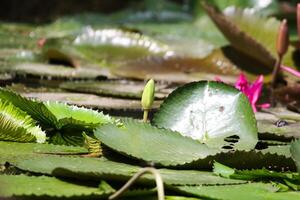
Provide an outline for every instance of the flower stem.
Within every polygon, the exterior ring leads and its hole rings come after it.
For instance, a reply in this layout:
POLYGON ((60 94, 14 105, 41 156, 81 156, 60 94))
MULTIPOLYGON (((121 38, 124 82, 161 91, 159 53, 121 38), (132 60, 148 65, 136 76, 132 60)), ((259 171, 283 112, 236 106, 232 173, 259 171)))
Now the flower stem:
POLYGON ((149 110, 147 109, 145 109, 143 115, 143 122, 146 123, 147 123, 149 110))
POLYGON ((154 168, 150 167, 145 167, 147 168, 143 168, 132 177, 125 185, 107 199, 112 200, 116 199, 126 191, 127 191, 132 184, 138 180, 138 178, 147 173, 150 173, 154 175, 156 183, 157 190, 158 196, 158 200, 164 200, 165 198, 164 191, 164 187, 162 178, 158 170, 154 168))

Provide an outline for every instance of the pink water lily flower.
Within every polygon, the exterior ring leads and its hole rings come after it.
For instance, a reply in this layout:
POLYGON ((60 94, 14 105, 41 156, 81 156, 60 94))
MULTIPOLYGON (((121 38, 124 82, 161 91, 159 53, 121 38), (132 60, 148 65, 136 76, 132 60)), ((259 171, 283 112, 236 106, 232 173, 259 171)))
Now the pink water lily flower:
MULTIPOLYGON (((257 78, 253 84, 249 83, 246 77, 242 72, 235 84, 235 88, 239 90, 245 94, 248 98, 254 112, 257 112, 257 108, 269 108, 270 106, 270 104, 268 103, 257 105, 257 102, 261 94, 262 89, 263 85, 263 81, 264 77, 265 76, 261 75, 257 78)), ((223 82, 219 77, 215 77, 215 80, 221 82, 223 82)))
POLYGON ((269 108, 271 104, 267 103, 257 105, 257 102, 261 94, 262 89, 263 85, 263 79, 264 79, 263 75, 260 75, 254 82, 253 84, 249 83, 246 77, 243 73, 241 73, 238 80, 237 80, 235 84, 235 88, 239 89, 242 92, 247 96, 254 112, 258 111, 257 110, 257 108, 269 108))

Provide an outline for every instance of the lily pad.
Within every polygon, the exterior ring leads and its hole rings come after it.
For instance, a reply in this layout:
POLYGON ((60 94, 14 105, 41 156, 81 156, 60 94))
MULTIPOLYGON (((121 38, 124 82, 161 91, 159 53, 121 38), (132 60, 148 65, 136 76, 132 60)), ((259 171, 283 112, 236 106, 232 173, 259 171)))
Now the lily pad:
POLYGON ((12 104, 2 99, 1 101, 0 99, 0 140, 24 142, 35 142, 42 143, 46 141, 46 132, 42 131, 40 127, 36 125, 35 121, 26 113, 17 107, 16 107, 12 104))
POLYGON ((294 141, 291 145, 291 153, 294 160, 297 166, 298 170, 299 173, 300 171, 300 140, 298 140, 294 141))
POLYGON ((142 34, 119 29, 94 29, 90 27, 86 27, 83 31, 75 36, 70 36, 62 38, 55 38, 49 39, 43 49, 44 54, 46 58, 60 62, 64 62, 68 63, 72 66, 82 66, 87 64, 103 66, 114 66, 128 60, 132 60, 153 55, 165 56, 169 56, 174 54, 173 50, 163 43, 159 41, 142 34))
POLYGON ((232 87, 218 82, 201 81, 187 84, 184 86, 180 87, 170 94, 166 100, 164 101, 159 110, 154 116, 153 123, 157 126, 177 131, 183 135, 198 141, 204 143, 210 147, 216 148, 220 148, 227 145, 231 146, 235 149, 242 150, 248 150, 253 149, 257 142, 257 130, 255 117, 252 109, 246 96, 239 91, 232 87), (237 140, 233 143, 230 143, 230 137, 237 140))
MULTIPOLYGON (((101 158, 100 159, 94 158, 81 158, 67 157, 49 156, 47 157, 39 157, 11 163, 20 169, 37 173, 65 178, 75 178, 81 180, 90 180, 94 181, 103 180, 114 180, 123 182, 127 180, 141 169, 139 166, 137 166, 111 161, 101 158)), ((162 169, 158 169, 164 181, 168 185, 208 185, 245 183, 245 181, 237 180, 232 180, 216 176, 211 172, 207 172, 192 170, 182 170, 162 169)), ((139 183, 145 184, 154 183, 154 178, 150 175, 144 175, 139 179, 139 183)))
POLYGON ((250 183, 246 184, 231 185, 219 186, 199 186, 195 187, 187 186, 178 187, 174 188, 175 190, 183 193, 183 194, 196 196, 200 198, 204 198, 224 200, 240 199, 241 200, 254 200, 252 199, 261 200, 269 199, 276 200, 280 200, 284 199, 295 200, 299 199, 300 193, 298 192, 279 192, 280 188, 275 186, 270 183, 250 183))
POLYGON ((49 155, 76 155, 87 154, 88 150, 82 147, 67 146, 61 145, 46 144, 30 143, 26 143, 8 142, 0 141, 0 164, 5 164, 3 163, 9 162, 13 163, 18 161, 19 160, 24 160, 25 156, 27 158, 29 157, 34 158, 43 155, 47 157, 49 155))
MULTIPOLYGON (((90 81, 82 82, 84 81, 76 82, 66 82, 61 84, 60 87, 67 90, 78 92, 89 93, 101 95, 105 96, 109 96, 125 98, 129 98, 140 99, 142 95, 142 94, 145 84, 144 82, 133 81, 121 80, 112 80, 110 81, 90 81)), ((156 98, 161 98, 167 94, 160 93, 158 92, 162 89, 163 89, 168 85, 160 84, 156 84, 156 98)))
POLYGON ((210 155, 214 155, 219 152, 219 150, 210 148, 204 144, 199 143, 199 142, 188 137, 185 137, 176 132, 169 130, 157 128, 148 124, 138 122, 131 120, 124 120, 122 128, 112 124, 103 126, 96 129, 94 133, 95 137, 99 139, 102 143, 115 150, 121 153, 138 159, 163 165, 164 166, 174 166, 187 164, 199 159, 204 159, 210 155))
MULTIPOLYGON (((239 51, 255 60, 259 61, 262 64, 258 67, 268 69, 270 74, 276 61, 276 55, 275 48, 277 33, 279 26, 280 22, 273 18, 268 18, 256 12, 250 12, 246 9, 242 10, 232 7, 226 10, 224 14, 215 7, 207 3, 203 3, 203 7, 214 22, 231 44, 235 48, 239 51)), ((289 66, 293 66, 292 58, 291 53, 292 51, 290 47, 290 50, 285 57, 284 63, 289 66)))
POLYGON ((204 58, 178 57, 155 57, 155 56, 137 60, 129 61, 118 67, 111 69, 111 73, 118 76, 122 77, 140 79, 144 80, 152 78, 156 80, 159 80, 171 82, 185 83, 193 81, 209 79, 209 80, 213 80, 216 75, 222 76, 226 77, 222 80, 226 81, 231 78, 230 82, 234 82, 235 76, 239 74, 240 70, 228 59, 220 49, 216 49, 210 54, 204 58))
MULTIPOLYGON (((96 95, 88 94, 77 93, 53 92, 46 92, 42 93, 23 93, 24 96, 30 98, 38 99, 42 101, 58 101, 68 103, 74 105, 83 106, 91 108, 97 108, 103 110, 103 109, 110 110, 141 110, 141 104, 139 100, 127 99, 123 99, 107 97, 100 97, 96 95)), ((154 110, 158 108, 161 102, 162 101, 155 101, 153 106, 154 110)))
POLYGON ((46 197, 59 198, 72 198, 79 197, 83 198, 102 197, 106 197, 114 192, 115 190, 103 181, 99 187, 95 187, 76 184, 60 180, 56 178, 52 177, 40 176, 40 177, 20 175, 0 175, 0 184, 6 188, 1 187, 0 192, 0 198, 19 198, 21 199, 27 197, 27 198, 31 197, 48 198, 46 197), (105 187, 101 186, 105 184, 105 187), (18 185, 18 187, 15 186, 18 185))
POLYGON ((95 78, 107 75, 107 72, 106 72, 102 70, 90 68, 76 68, 76 69, 60 65, 53 65, 41 63, 20 63, 13 66, 8 66, 1 69, 2 71, 18 75, 22 77, 30 76, 37 77, 43 79, 72 79, 95 79, 95 78))

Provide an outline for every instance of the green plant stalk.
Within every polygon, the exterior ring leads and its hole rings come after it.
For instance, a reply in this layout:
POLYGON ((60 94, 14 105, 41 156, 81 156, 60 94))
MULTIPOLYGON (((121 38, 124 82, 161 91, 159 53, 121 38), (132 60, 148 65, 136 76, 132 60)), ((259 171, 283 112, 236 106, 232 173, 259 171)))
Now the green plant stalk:
POLYGON ((151 109, 144 109, 143 116, 143 122, 146 123, 147 123, 148 119, 149 110, 151 109))

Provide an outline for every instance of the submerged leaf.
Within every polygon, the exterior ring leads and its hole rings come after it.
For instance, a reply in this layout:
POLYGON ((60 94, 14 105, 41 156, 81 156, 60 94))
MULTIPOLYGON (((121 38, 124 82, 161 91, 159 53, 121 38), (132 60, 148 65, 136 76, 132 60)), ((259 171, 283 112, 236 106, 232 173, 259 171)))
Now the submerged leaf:
POLYGON ((255 117, 248 100, 246 96, 236 89, 228 85, 222 83, 205 81, 200 81, 187 84, 171 93, 161 106, 159 110, 155 115, 153 121, 154 124, 160 127, 169 128, 174 131, 177 131, 183 135, 187 136, 206 144, 210 147, 216 148, 220 148, 224 146, 230 146, 235 149, 242 150, 248 150, 253 149, 257 142, 257 130, 255 117))
POLYGON ((210 155, 214 155, 220 151, 216 149, 211 149, 195 140, 185 137, 174 131, 157 128, 148 124, 138 122, 131 120, 125 120, 122 127, 117 127, 116 125, 110 124, 105 125, 96 129, 94 133, 95 137, 99 139, 102 143, 117 151, 132 157, 159 164, 166 166, 184 165, 198 159, 205 158, 210 155))
POLYGON ((2 100, 0 100, 0 140, 5 140, 19 142, 36 142, 41 143, 45 142, 46 138, 46 136, 45 132, 41 130, 41 128, 37 126, 31 117, 17 107, 7 101, 6 102, 2 100))

